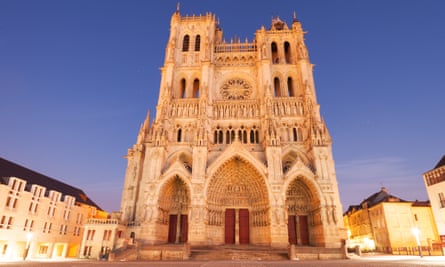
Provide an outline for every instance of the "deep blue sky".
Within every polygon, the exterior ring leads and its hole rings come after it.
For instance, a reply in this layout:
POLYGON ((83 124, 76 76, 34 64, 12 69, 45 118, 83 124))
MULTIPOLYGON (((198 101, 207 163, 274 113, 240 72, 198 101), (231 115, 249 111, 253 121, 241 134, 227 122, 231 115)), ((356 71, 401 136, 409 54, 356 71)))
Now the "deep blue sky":
MULTIPOLYGON (((136 140, 138 131, 148 109, 155 111, 165 47, 169 32, 170 17, 176 8, 178 0, 148 1, 100 0, 46 1, 0 0, 0 156, 17 163, 80 188, 107 211, 118 210, 127 161, 124 157, 136 140)), ((235 37, 253 39, 255 31, 263 25, 269 28, 272 16, 278 16, 290 24, 294 10, 307 33, 306 40, 314 70, 318 101, 333 139, 333 149, 343 209, 358 203, 384 185, 393 194, 408 200, 428 199, 421 174, 432 169, 445 152, 444 134, 445 130, 445 0, 380 0, 366 1, 354 0, 332 1, 317 0, 237 1, 230 0, 218 1, 181 1, 181 15, 211 12, 219 16, 226 40, 235 37)))

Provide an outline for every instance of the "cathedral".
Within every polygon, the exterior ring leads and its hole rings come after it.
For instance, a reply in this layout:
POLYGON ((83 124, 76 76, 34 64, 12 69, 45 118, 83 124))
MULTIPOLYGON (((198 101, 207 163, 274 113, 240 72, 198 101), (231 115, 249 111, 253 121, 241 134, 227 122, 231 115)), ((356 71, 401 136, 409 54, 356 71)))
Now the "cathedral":
POLYGON ((182 16, 178 9, 172 16, 159 89, 159 96, 154 119, 148 114, 139 131, 136 142, 126 156, 128 161, 121 203, 121 220, 128 226, 129 236, 141 244, 150 245, 187 243, 192 246, 245 245, 261 245, 274 247, 301 246, 340 248, 346 236, 342 218, 342 212, 332 151, 332 141, 317 102, 313 73, 301 23, 294 14, 291 24, 274 17, 269 28, 263 26, 256 30, 254 40, 224 39, 221 25, 213 13, 196 16, 182 16))

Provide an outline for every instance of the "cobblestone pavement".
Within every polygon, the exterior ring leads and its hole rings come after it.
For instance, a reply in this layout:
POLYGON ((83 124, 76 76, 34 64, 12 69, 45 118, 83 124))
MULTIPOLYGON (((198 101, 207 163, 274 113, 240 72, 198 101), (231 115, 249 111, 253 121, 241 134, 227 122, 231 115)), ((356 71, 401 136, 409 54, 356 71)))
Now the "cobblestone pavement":
POLYGON ((320 267, 328 266, 337 267, 371 267, 384 266, 402 267, 445 266, 445 256, 434 256, 421 258, 417 256, 397 256, 383 255, 385 256, 365 257, 357 257, 352 259, 342 260, 303 261, 245 261, 241 260, 223 261, 158 261, 112 262, 85 260, 46 261, 31 261, 9 262, 0 262, 0 267, 16 267, 20 266, 29 267, 83 267, 96 266, 119 267, 174 267, 178 266, 193 267, 285 267, 289 266, 320 267))

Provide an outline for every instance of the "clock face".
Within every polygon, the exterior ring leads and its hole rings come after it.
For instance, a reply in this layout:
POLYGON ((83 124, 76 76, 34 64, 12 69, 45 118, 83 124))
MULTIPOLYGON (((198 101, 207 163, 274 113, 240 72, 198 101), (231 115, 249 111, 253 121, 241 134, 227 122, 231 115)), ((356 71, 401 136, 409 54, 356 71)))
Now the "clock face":
POLYGON ((222 86, 221 89, 221 93, 224 99, 231 100, 236 100, 247 99, 250 95, 252 91, 250 84, 248 84, 245 80, 238 78, 233 78, 235 79, 230 79, 225 82, 222 86))

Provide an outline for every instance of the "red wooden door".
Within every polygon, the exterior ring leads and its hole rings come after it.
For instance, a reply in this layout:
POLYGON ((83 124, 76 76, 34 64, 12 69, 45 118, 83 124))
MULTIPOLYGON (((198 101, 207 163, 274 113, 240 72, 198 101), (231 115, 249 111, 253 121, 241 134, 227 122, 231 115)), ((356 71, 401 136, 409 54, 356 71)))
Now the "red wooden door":
POLYGON ((233 209, 226 209, 225 214, 225 243, 228 244, 235 244, 235 210, 233 209))
POLYGON ((181 225, 180 242, 182 243, 186 243, 188 240, 188 216, 186 215, 181 215, 181 225))
POLYGON ((171 214, 169 217, 169 226, 168 239, 168 243, 174 243, 176 242, 177 222, 177 215, 175 215, 171 214))
POLYGON ((306 216, 298 216, 299 228, 299 232, 301 241, 301 245, 309 245, 309 236, 308 221, 308 217, 306 216))
POLYGON ((239 212, 239 243, 242 244, 249 244, 249 213, 248 209, 240 209, 239 212))
POLYGON ((290 215, 288 218, 288 240, 289 244, 297 244, 296 226, 296 216, 294 215, 290 215))

